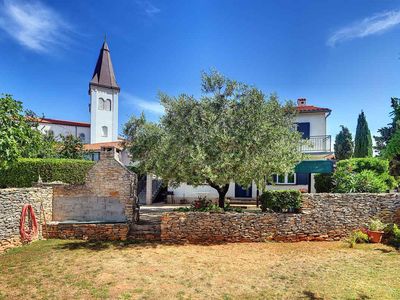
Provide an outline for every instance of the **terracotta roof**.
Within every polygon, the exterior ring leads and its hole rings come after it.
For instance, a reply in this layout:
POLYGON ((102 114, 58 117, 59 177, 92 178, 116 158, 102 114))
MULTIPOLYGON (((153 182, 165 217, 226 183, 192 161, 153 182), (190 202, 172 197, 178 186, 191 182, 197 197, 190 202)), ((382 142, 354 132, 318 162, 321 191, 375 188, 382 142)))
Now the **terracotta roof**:
POLYGON ((42 119, 38 119, 38 121, 39 123, 54 124, 71 126, 88 127, 90 127, 90 123, 82 122, 78 122, 62 120, 46 118, 40 118, 42 119))
POLYGON ((92 78, 89 84, 89 88, 92 86, 97 86, 115 89, 119 91, 120 89, 116 81, 116 80, 111 60, 110 53, 107 43, 105 41, 100 51, 92 78))
POLYGON ((83 149, 87 151, 94 151, 99 150, 103 147, 114 147, 120 150, 124 149, 123 145, 123 141, 116 141, 114 142, 106 142, 90 144, 85 144, 83 145, 83 149))
POLYGON ((327 108, 315 107, 317 106, 309 105, 303 105, 301 106, 297 106, 297 110, 300 112, 331 112, 331 109, 327 108))

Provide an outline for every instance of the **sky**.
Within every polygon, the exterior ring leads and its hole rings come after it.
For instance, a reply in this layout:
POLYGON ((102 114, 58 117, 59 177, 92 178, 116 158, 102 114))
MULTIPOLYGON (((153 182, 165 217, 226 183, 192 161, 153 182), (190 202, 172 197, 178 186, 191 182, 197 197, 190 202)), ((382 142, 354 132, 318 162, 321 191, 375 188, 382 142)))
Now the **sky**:
POLYGON ((364 110, 372 133, 389 122, 390 97, 400 97, 400 1, 380 0, 286 0, 276 1, 198 0, 155 1, 133 0, 105 1, 95 0, 44 1, 0 1, 0 93, 11 94, 28 108, 45 117, 75 121, 89 121, 89 105, 88 85, 105 35, 109 45, 117 81, 121 88, 119 110, 120 130, 131 115, 138 115, 143 111, 150 120, 157 121, 163 112, 157 97, 159 90, 172 96, 182 93, 200 96, 200 73, 214 68, 229 77, 257 87, 267 94, 276 92, 282 101, 306 98, 309 104, 333 109, 328 121, 328 134, 336 135, 341 124, 349 127, 354 136, 358 114, 364 110))

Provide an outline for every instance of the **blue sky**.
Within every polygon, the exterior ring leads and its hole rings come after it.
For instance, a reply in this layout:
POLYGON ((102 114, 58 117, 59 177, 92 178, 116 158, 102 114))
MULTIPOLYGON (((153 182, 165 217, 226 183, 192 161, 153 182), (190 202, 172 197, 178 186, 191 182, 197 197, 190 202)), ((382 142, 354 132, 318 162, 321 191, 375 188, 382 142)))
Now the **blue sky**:
POLYGON ((88 121, 88 86, 105 33, 109 44, 117 80, 121 88, 119 117, 121 125, 133 114, 138 115, 142 110, 151 120, 157 120, 162 111, 157 103, 157 92, 162 91, 172 95, 182 93, 200 95, 200 72, 214 67, 229 77, 257 86, 266 93, 277 92, 282 100, 304 98, 311 104, 333 109, 329 118, 328 133, 335 136, 341 124, 348 126, 354 134, 358 112, 364 109, 372 132, 389 122, 390 96, 400 96, 400 1, 376 0, 314 1, 310 0, 274 1, 186 1, 129 1, 4 1, 0 2, 0 92, 12 94, 29 108, 46 117, 78 121, 88 121))

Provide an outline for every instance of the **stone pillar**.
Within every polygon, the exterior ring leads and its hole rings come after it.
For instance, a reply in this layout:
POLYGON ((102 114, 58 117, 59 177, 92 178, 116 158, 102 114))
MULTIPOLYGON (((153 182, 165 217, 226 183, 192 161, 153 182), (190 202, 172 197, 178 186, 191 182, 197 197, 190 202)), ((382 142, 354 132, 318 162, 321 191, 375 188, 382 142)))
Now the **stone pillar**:
POLYGON ((152 203, 152 184, 153 178, 152 174, 147 174, 146 183, 146 205, 151 205, 152 203))

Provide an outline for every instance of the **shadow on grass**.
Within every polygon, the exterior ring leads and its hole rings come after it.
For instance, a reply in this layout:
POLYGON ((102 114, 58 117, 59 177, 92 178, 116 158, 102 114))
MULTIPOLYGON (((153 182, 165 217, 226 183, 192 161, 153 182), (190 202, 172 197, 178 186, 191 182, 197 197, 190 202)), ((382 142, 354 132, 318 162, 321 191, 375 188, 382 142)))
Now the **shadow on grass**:
POLYGON ((156 248, 160 243, 153 242, 137 241, 71 241, 56 245, 52 248, 60 250, 78 250, 83 249, 95 251, 101 251, 111 249, 121 250, 131 248, 156 248))
POLYGON ((376 251, 379 251, 384 254, 396 252, 395 249, 392 249, 378 248, 373 249, 376 251))
POLYGON ((314 292, 308 291, 303 291, 303 293, 306 299, 315 300, 321 300, 324 298, 317 296, 314 292))

